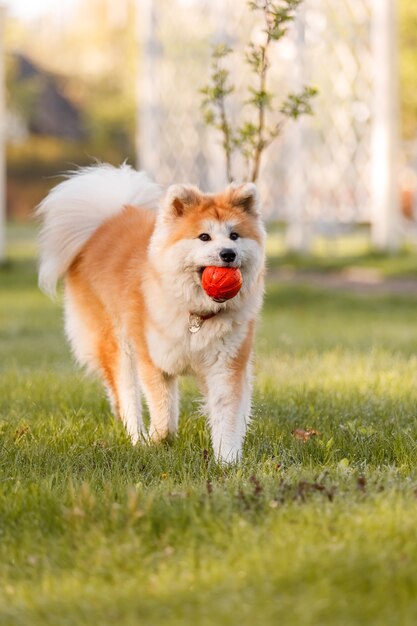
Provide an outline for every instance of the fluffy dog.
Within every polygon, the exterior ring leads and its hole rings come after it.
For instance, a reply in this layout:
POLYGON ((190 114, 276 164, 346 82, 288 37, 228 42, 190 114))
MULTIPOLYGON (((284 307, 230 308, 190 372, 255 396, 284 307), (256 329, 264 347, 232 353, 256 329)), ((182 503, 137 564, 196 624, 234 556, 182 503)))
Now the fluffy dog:
POLYGON ((204 194, 192 185, 172 185, 165 194, 144 174, 126 166, 98 165, 79 170, 53 189, 37 209, 44 222, 40 235, 40 287, 53 296, 59 277, 65 278, 65 321, 66 333, 77 361, 91 370, 99 372, 107 390, 113 412, 121 418, 133 443, 147 437, 141 414, 141 392, 145 397, 150 413, 149 439, 159 441, 176 432, 178 421, 177 376, 183 374, 194 374, 204 393, 215 457, 220 461, 233 462, 239 459, 251 409, 251 356, 255 321, 262 303, 263 288, 265 232, 257 205, 256 189, 253 184, 231 185, 221 195, 204 194), (223 303, 212 300, 201 287, 201 275, 206 266, 227 266, 240 268, 244 284, 236 297, 223 303))

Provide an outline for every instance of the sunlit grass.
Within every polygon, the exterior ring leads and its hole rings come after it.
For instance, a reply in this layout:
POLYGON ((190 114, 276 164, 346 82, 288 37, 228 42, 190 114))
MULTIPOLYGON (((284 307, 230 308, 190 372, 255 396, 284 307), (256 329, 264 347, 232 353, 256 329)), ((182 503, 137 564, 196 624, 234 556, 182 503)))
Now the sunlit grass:
POLYGON ((319 232, 313 235, 308 255, 293 254, 286 251, 285 237, 283 229, 278 225, 270 225, 267 243, 267 250, 269 258, 269 267, 273 269, 278 268, 292 272, 344 272, 353 269, 359 269, 373 271, 374 275, 380 279, 398 276, 417 276, 417 253, 415 243, 415 232, 410 241, 414 241, 414 245, 409 242, 401 247, 399 251, 392 255, 371 251, 369 227, 364 226, 348 228, 327 236, 319 232))
MULTIPOLYGON (((354 227, 350 229, 346 228, 332 236, 325 236, 319 233, 315 233, 310 243, 310 252, 313 258, 338 258, 360 256, 369 254, 370 250, 369 237, 369 229, 365 227, 354 227)), ((267 244, 267 251, 270 258, 281 257, 286 256, 285 232, 282 226, 275 224, 270 224, 267 244)))
MULTIPOLYGON (((417 519, 417 295, 369 297, 289 285, 269 285, 264 313, 258 328, 254 416, 241 467, 219 468, 212 459, 208 432, 199 412, 194 382, 183 380, 180 434, 172 445, 132 448, 122 429, 110 415, 99 383, 74 369, 63 335, 60 308, 37 291, 31 231, 13 229, 10 265, 0 270, 0 624, 25 626, 162 624, 334 626, 367 625, 414 625, 417 620, 417 540, 415 530, 417 519), (316 432, 303 441, 293 436, 296 428, 316 432)), ((380 257, 389 274, 391 260, 380 257)))

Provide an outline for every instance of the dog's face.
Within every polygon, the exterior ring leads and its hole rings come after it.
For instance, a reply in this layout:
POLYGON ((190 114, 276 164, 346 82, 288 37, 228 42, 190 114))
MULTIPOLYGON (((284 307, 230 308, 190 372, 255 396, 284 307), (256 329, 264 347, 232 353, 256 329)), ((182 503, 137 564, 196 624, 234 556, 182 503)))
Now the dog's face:
POLYGON ((252 183, 239 186, 230 186, 224 193, 216 195, 204 195, 195 187, 177 185, 169 188, 162 206, 151 246, 151 254, 160 271, 169 272, 176 286, 182 288, 183 296, 188 300, 197 301, 201 305, 210 299, 201 288, 201 275, 206 266, 239 267, 243 280, 242 293, 248 292, 262 270, 264 259, 264 246, 265 234, 261 218, 257 208, 256 189, 252 183))

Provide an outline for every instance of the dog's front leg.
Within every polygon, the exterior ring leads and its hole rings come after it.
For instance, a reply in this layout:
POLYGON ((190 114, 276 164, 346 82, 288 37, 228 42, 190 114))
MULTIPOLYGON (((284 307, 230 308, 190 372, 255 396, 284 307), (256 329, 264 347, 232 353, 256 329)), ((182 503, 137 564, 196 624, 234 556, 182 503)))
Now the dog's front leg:
POLYGON ((139 377, 141 386, 144 393, 149 410, 150 416, 150 421, 149 436, 152 441, 159 442, 176 433, 178 425, 178 391, 176 377, 170 376, 166 374, 153 365, 152 361, 149 360, 139 363, 139 377))
POLYGON ((250 417, 251 407, 251 356, 254 332, 254 321, 250 321, 247 327, 245 336, 237 352, 232 356, 220 352, 215 360, 208 368, 205 378, 205 384, 213 447, 216 458, 220 461, 232 463, 240 460, 243 443, 250 417))
POLYGON ((240 460, 243 443, 250 417, 251 401, 251 379, 248 364, 242 370, 238 371, 225 364, 224 368, 218 365, 208 372, 206 380, 207 388, 207 400, 212 441, 215 456, 217 460, 228 463, 236 462, 240 460))

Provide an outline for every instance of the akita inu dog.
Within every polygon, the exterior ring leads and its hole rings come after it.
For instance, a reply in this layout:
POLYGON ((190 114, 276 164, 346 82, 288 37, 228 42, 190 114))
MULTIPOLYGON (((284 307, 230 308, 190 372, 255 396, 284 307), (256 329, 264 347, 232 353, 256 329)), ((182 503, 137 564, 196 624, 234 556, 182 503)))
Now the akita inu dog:
POLYGON ((100 374, 106 387, 113 411, 120 416, 133 443, 147 437, 141 414, 141 392, 145 397, 150 413, 150 440, 159 441, 176 432, 178 421, 177 376, 189 373, 195 375, 205 395, 213 446, 216 458, 228 462, 239 460, 251 409, 251 356, 255 322, 262 303, 264 283, 265 232, 257 204, 256 189, 253 184, 231 185, 221 194, 205 194, 192 185, 173 185, 164 193, 143 174, 127 166, 96 165, 76 172, 52 190, 37 210, 44 221, 40 236, 40 287, 52 295, 61 276, 65 281, 65 317, 66 333, 77 361, 100 374), (222 303, 216 302, 207 295, 201 285, 202 272, 206 266, 239 267, 243 281, 242 288, 235 297, 222 303))

